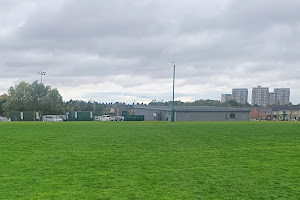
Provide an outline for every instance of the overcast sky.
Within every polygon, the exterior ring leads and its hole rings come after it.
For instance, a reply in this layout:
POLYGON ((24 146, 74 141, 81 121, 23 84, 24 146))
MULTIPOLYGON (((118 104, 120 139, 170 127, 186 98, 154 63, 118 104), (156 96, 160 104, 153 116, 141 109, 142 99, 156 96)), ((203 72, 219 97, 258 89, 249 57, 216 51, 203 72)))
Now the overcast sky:
POLYGON ((113 102, 120 101, 128 103, 139 102, 148 102, 154 99, 167 101, 172 99, 172 60, 176 61, 176 100, 191 101, 199 99, 220 99, 221 93, 231 93, 232 88, 248 88, 250 98, 252 87, 259 85, 270 88, 270 93, 274 88, 291 87, 291 101, 295 104, 300 103, 300 51, 300 0, 134 0, 42 0, 0 0, 0 94, 7 92, 8 88, 24 80, 30 83, 41 78, 37 74, 38 70, 48 72, 43 78, 43 83, 58 89, 64 99, 95 100, 101 102, 113 102))

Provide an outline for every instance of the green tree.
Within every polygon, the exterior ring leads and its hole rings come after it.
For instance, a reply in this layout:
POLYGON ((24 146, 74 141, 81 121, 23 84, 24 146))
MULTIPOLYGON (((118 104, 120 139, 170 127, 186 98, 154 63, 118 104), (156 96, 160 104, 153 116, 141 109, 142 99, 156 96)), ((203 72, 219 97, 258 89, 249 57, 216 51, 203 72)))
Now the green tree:
POLYGON ((30 88, 29 84, 23 81, 14 87, 10 87, 8 91, 8 97, 6 103, 2 104, 4 105, 2 106, 5 112, 16 111, 26 111, 30 110, 30 103, 31 99, 30 92, 30 88))
POLYGON ((6 94, 4 94, 0 96, 0 116, 5 116, 8 114, 6 113, 5 112, 2 107, 3 104, 7 102, 8 95, 6 94))
POLYGON ((30 104, 30 109, 34 111, 42 111, 43 106, 41 105, 41 101, 43 97, 47 96, 50 91, 51 91, 51 87, 49 86, 45 86, 42 84, 36 81, 29 85, 30 86, 30 90, 29 91, 31 99, 30 104))
POLYGON ((91 101, 91 100, 87 102, 80 100, 72 100, 72 99, 64 103, 65 110, 66 112, 73 111, 95 111, 95 115, 98 116, 105 114, 108 114, 109 110, 109 106, 104 104, 99 104, 101 103, 91 101))
POLYGON ((8 113, 12 111, 43 111, 43 114, 63 114, 64 111, 63 106, 63 102, 62 98, 57 89, 53 89, 52 90, 50 86, 46 86, 36 81, 31 84, 29 84, 24 81, 12 87, 10 87, 8 91, 8 96, 6 102, 2 106, 3 110, 8 113))
POLYGON ((53 90, 49 90, 48 94, 44 96, 41 97, 39 101, 39 110, 41 110, 42 111, 44 115, 51 114, 57 115, 62 114, 64 114, 64 103, 62 99, 62 97, 59 93, 57 89, 51 89, 53 90))

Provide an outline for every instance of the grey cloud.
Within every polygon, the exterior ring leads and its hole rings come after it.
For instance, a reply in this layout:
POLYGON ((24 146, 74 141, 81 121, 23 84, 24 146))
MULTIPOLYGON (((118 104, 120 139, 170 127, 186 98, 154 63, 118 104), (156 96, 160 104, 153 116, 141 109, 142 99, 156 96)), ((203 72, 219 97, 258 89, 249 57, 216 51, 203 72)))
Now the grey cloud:
MULTIPOLYGON (((137 84, 143 86, 153 82, 163 84, 172 79, 172 60, 176 61, 176 77, 182 82, 177 82, 177 87, 195 86, 200 90, 203 85, 210 87, 206 95, 218 96, 219 88, 242 87, 250 88, 259 84, 264 83, 271 87, 275 86, 290 87, 296 92, 298 68, 299 64, 300 4, 297 0, 282 1, 278 0, 270 1, 264 0, 244 1, 230 0, 226 1, 216 0, 206 2, 189 0, 185 1, 173 0, 152 1, 148 0, 134 1, 115 0, 109 1, 97 1, 61 0, 56 3, 52 1, 5 1, 1 0, 0 17, 7 16, 5 20, 0 20, 0 81, 9 79, 13 85, 20 80, 37 80, 36 72, 40 70, 47 70, 46 80, 56 87, 72 87, 84 84, 91 84, 96 85, 103 80, 107 80, 123 89, 133 87, 137 84), (132 79, 126 82, 126 77, 132 79)), ((127 95, 161 99, 155 96, 155 92, 145 94, 141 91, 136 91, 127 95)), ((162 91, 159 95, 165 98, 169 96, 166 91, 162 91)), ((300 102, 300 92, 295 98, 295 103, 300 102)), ((196 98, 194 90, 189 93, 196 98)))

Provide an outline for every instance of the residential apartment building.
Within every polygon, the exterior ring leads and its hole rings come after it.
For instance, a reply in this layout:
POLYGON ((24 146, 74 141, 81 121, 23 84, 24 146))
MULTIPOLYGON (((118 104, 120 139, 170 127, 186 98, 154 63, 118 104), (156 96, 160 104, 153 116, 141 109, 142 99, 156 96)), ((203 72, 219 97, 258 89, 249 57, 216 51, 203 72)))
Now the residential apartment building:
POLYGON ((290 88, 274 88, 274 93, 275 95, 274 102, 275 100, 274 104, 279 105, 285 105, 289 103, 290 101, 290 88))
MULTIPOLYGON (((251 104, 260 106, 265 107, 269 105, 287 105, 290 101, 290 88, 274 88, 274 92, 269 92, 269 88, 267 87, 261 87, 260 85, 257 87, 253 87, 252 92, 252 97, 251 104)), ((246 88, 235 88, 233 89, 232 90, 232 94, 221 94, 221 103, 223 103, 229 100, 233 99, 242 104, 246 104, 248 99, 248 89, 246 88)))
POLYGON ((254 87, 252 90, 252 105, 256 105, 265 107, 269 105, 269 88, 267 87, 262 87, 259 85, 258 87, 254 87))
POLYGON ((271 93, 269 93, 269 105, 275 105, 275 93, 273 92, 271 93))
POLYGON ((221 94, 221 103, 223 103, 227 101, 232 99, 232 95, 230 94, 221 94))
POLYGON ((236 100, 238 103, 245 104, 248 102, 248 89, 244 88, 236 88, 232 90, 232 99, 236 100))

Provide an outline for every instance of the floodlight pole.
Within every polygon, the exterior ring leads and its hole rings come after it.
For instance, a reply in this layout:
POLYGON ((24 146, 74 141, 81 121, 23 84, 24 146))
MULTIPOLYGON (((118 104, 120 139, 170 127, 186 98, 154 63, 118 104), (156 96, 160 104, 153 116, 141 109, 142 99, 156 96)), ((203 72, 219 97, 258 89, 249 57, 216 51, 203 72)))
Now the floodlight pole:
POLYGON ((171 121, 174 122, 175 122, 175 107, 174 103, 175 104, 174 100, 175 94, 175 61, 171 62, 174 64, 173 73, 173 97, 172 102, 171 117, 171 121))
POLYGON ((95 99, 94 101, 94 122, 95 120, 96 112, 96 108, 95 99))
POLYGON ((42 76, 45 75, 46 75, 46 72, 42 71, 39 71, 41 72, 37 72, 39 73, 37 74, 41 76, 41 85, 42 83, 42 76))

